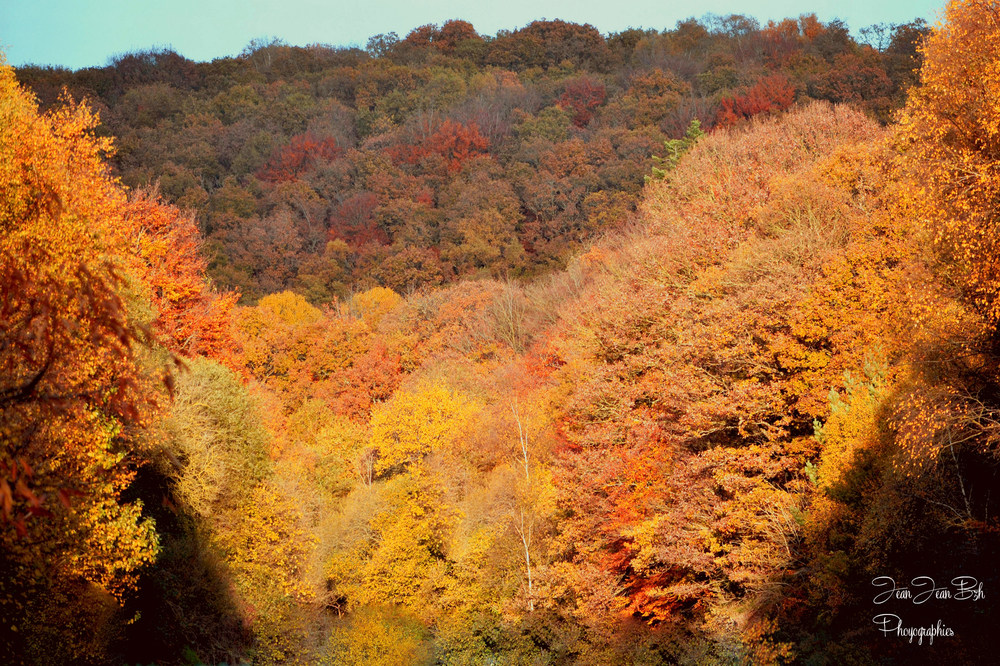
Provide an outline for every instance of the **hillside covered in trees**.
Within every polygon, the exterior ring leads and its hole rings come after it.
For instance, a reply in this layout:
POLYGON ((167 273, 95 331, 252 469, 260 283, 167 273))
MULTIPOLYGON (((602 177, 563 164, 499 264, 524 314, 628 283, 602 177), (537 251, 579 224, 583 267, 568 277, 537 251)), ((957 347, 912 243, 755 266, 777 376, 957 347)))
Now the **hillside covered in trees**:
POLYGON ((601 35, 592 28, 550 20, 486 38, 461 20, 370 40, 367 51, 258 43, 236 58, 194 64, 171 52, 128 54, 104 69, 0 68, 0 659, 6 663, 599 664, 853 664, 988 663, 994 653, 999 513, 991 494, 1000 465, 1000 233, 1000 7, 991 0, 952 0, 940 25, 872 28, 858 45, 843 26, 806 17, 763 26, 742 16, 680 23, 675 30, 601 35), (886 581, 923 591, 925 576, 940 590, 925 602, 886 593, 886 581))
POLYGON ((400 39, 393 35, 373 36, 366 51, 322 46, 292 47, 277 41, 251 43, 240 57, 197 64, 169 51, 124 54, 104 68, 76 71, 25 66, 16 73, 48 109, 65 90, 75 99, 86 99, 101 117, 98 135, 115 137, 114 171, 129 188, 157 185, 167 202, 196 211, 214 284, 241 292, 244 304, 289 289, 320 305, 378 285, 400 293, 468 278, 522 278, 560 267, 599 233, 620 227, 636 210, 645 176, 657 165, 652 156, 670 158, 663 140, 682 138, 693 119, 706 131, 791 107, 799 99, 851 102, 883 123, 900 104, 920 62, 915 45, 926 30, 922 22, 866 30, 872 45, 855 43, 844 24, 821 24, 813 15, 763 26, 748 17, 732 16, 701 22, 692 19, 663 32, 633 30, 605 37, 591 26, 544 20, 496 37, 481 36, 463 20, 425 26, 400 39))

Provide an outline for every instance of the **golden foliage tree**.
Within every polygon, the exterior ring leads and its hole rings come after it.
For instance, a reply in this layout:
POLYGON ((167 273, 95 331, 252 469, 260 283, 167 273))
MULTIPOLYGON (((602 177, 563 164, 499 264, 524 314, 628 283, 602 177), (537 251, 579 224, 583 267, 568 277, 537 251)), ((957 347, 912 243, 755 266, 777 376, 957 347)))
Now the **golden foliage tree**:
POLYGON ((463 396, 442 387, 433 386, 414 392, 401 392, 373 413, 371 425, 371 445, 379 452, 375 470, 381 473, 400 465, 412 466, 428 454, 449 445, 461 436, 477 412, 477 405, 463 396))
POLYGON ((947 275, 960 287, 964 296, 994 328, 1000 320, 1000 214, 995 203, 1000 195, 1000 7, 988 0, 955 0, 945 9, 945 23, 936 28, 926 42, 920 85, 914 88, 902 114, 897 134, 905 170, 912 176, 912 186, 904 202, 912 207, 911 213, 925 224, 947 275))
POLYGON ((91 588, 118 595, 134 585, 138 571, 155 557, 158 546, 151 522, 143 517, 140 503, 122 503, 119 496, 133 477, 141 431, 150 422, 157 391, 143 367, 138 350, 149 337, 141 304, 128 295, 128 258, 122 253, 122 240, 130 234, 122 213, 125 197, 102 163, 111 143, 93 136, 97 118, 85 107, 68 103, 49 114, 39 115, 33 99, 17 86, 12 69, 0 64, 0 542, 0 615, 0 642, 14 649, 45 650, 30 637, 37 627, 23 625, 22 619, 45 612, 47 589, 91 588))

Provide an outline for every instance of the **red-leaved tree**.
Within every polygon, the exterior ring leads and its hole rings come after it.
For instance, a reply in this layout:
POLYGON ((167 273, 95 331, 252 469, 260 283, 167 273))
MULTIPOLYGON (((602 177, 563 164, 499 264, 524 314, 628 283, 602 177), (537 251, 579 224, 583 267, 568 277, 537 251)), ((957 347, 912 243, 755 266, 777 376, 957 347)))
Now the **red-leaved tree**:
POLYGON ((267 163, 256 175, 263 180, 274 182, 281 182, 295 180, 313 167, 318 160, 332 160, 342 155, 343 151, 332 137, 320 138, 307 133, 292 137, 288 145, 277 151, 267 163))
POLYGON ((593 110, 605 101, 606 93, 605 86, 599 81, 592 78, 586 77, 570 81, 559 101, 559 106, 572 112, 572 121, 576 127, 585 127, 593 117, 593 110))
POLYGON ((775 113, 786 110, 793 104, 795 97, 795 89, 783 74, 773 74, 761 79, 754 85, 741 94, 723 99, 715 122, 717 126, 728 127, 746 119, 765 113, 775 113))

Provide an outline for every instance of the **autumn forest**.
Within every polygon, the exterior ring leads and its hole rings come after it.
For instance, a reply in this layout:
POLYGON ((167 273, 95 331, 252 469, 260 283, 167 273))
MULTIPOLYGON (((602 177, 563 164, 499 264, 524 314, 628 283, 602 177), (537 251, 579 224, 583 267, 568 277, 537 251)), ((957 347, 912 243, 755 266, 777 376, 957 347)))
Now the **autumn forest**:
POLYGON ((0 662, 13 664, 648 665, 995 663, 1000 531, 1000 2, 952 0, 934 26, 921 20, 861 29, 807 15, 766 24, 741 15, 685 20, 670 29, 603 34, 591 26, 546 19, 486 36, 461 19, 373 37, 364 49, 253 40, 240 55, 198 63, 165 49, 121 54, 100 68, 0 65, 0 662))

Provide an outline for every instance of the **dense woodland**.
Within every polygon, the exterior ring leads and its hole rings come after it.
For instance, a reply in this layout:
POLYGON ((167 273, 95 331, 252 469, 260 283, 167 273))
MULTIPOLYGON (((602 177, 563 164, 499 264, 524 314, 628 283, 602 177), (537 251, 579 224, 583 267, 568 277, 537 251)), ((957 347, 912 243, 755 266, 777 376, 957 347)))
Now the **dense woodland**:
POLYGON ((85 99, 102 120, 96 134, 114 137, 113 170, 130 189, 156 187, 165 201, 196 212, 214 286, 241 293, 243 304, 255 304, 262 296, 291 289, 318 307, 380 285, 402 294, 467 278, 522 279, 560 268, 602 231, 621 228, 637 208, 644 180, 668 153, 663 140, 682 138, 693 119, 705 130, 731 126, 749 117, 788 109, 799 99, 851 102, 884 124, 901 104, 919 63, 915 45, 925 29, 921 22, 864 31, 877 48, 853 41, 845 24, 820 24, 813 15, 765 26, 741 15, 701 22, 691 20, 663 33, 634 30, 605 37, 591 26, 546 20, 488 39, 463 20, 425 26, 400 39, 393 35, 372 37, 367 50, 287 46, 278 41, 251 43, 240 57, 195 64, 170 51, 125 54, 104 68, 76 71, 25 66, 16 75, 49 109, 65 91, 76 100, 85 99))
POLYGON ((544 20, 490 38, 460 20, 372 38, 366 50, 254 42, 238 57, 197 64, 169 51, 127 54, 98 69, 0 68, 0 661, 45 664, 856 664, 989 663, 993 654, 1000 507, 991 495, 1000 465, 1000 6, 993 0, 952 0, 940 25, 872 26, 853 39, 846 25, 809 16, 763 25, 743 16, 684 21, 671 30, 602 35, 592 27, 544 20), (891 575, 900 585, 920 576, 975 576, 987 595, 977 601, 874 605, 872 578, 891 575), (897 613, 909 628, 946 624, 954 634, 919 643, 876 630, 878 612, 897 613))

